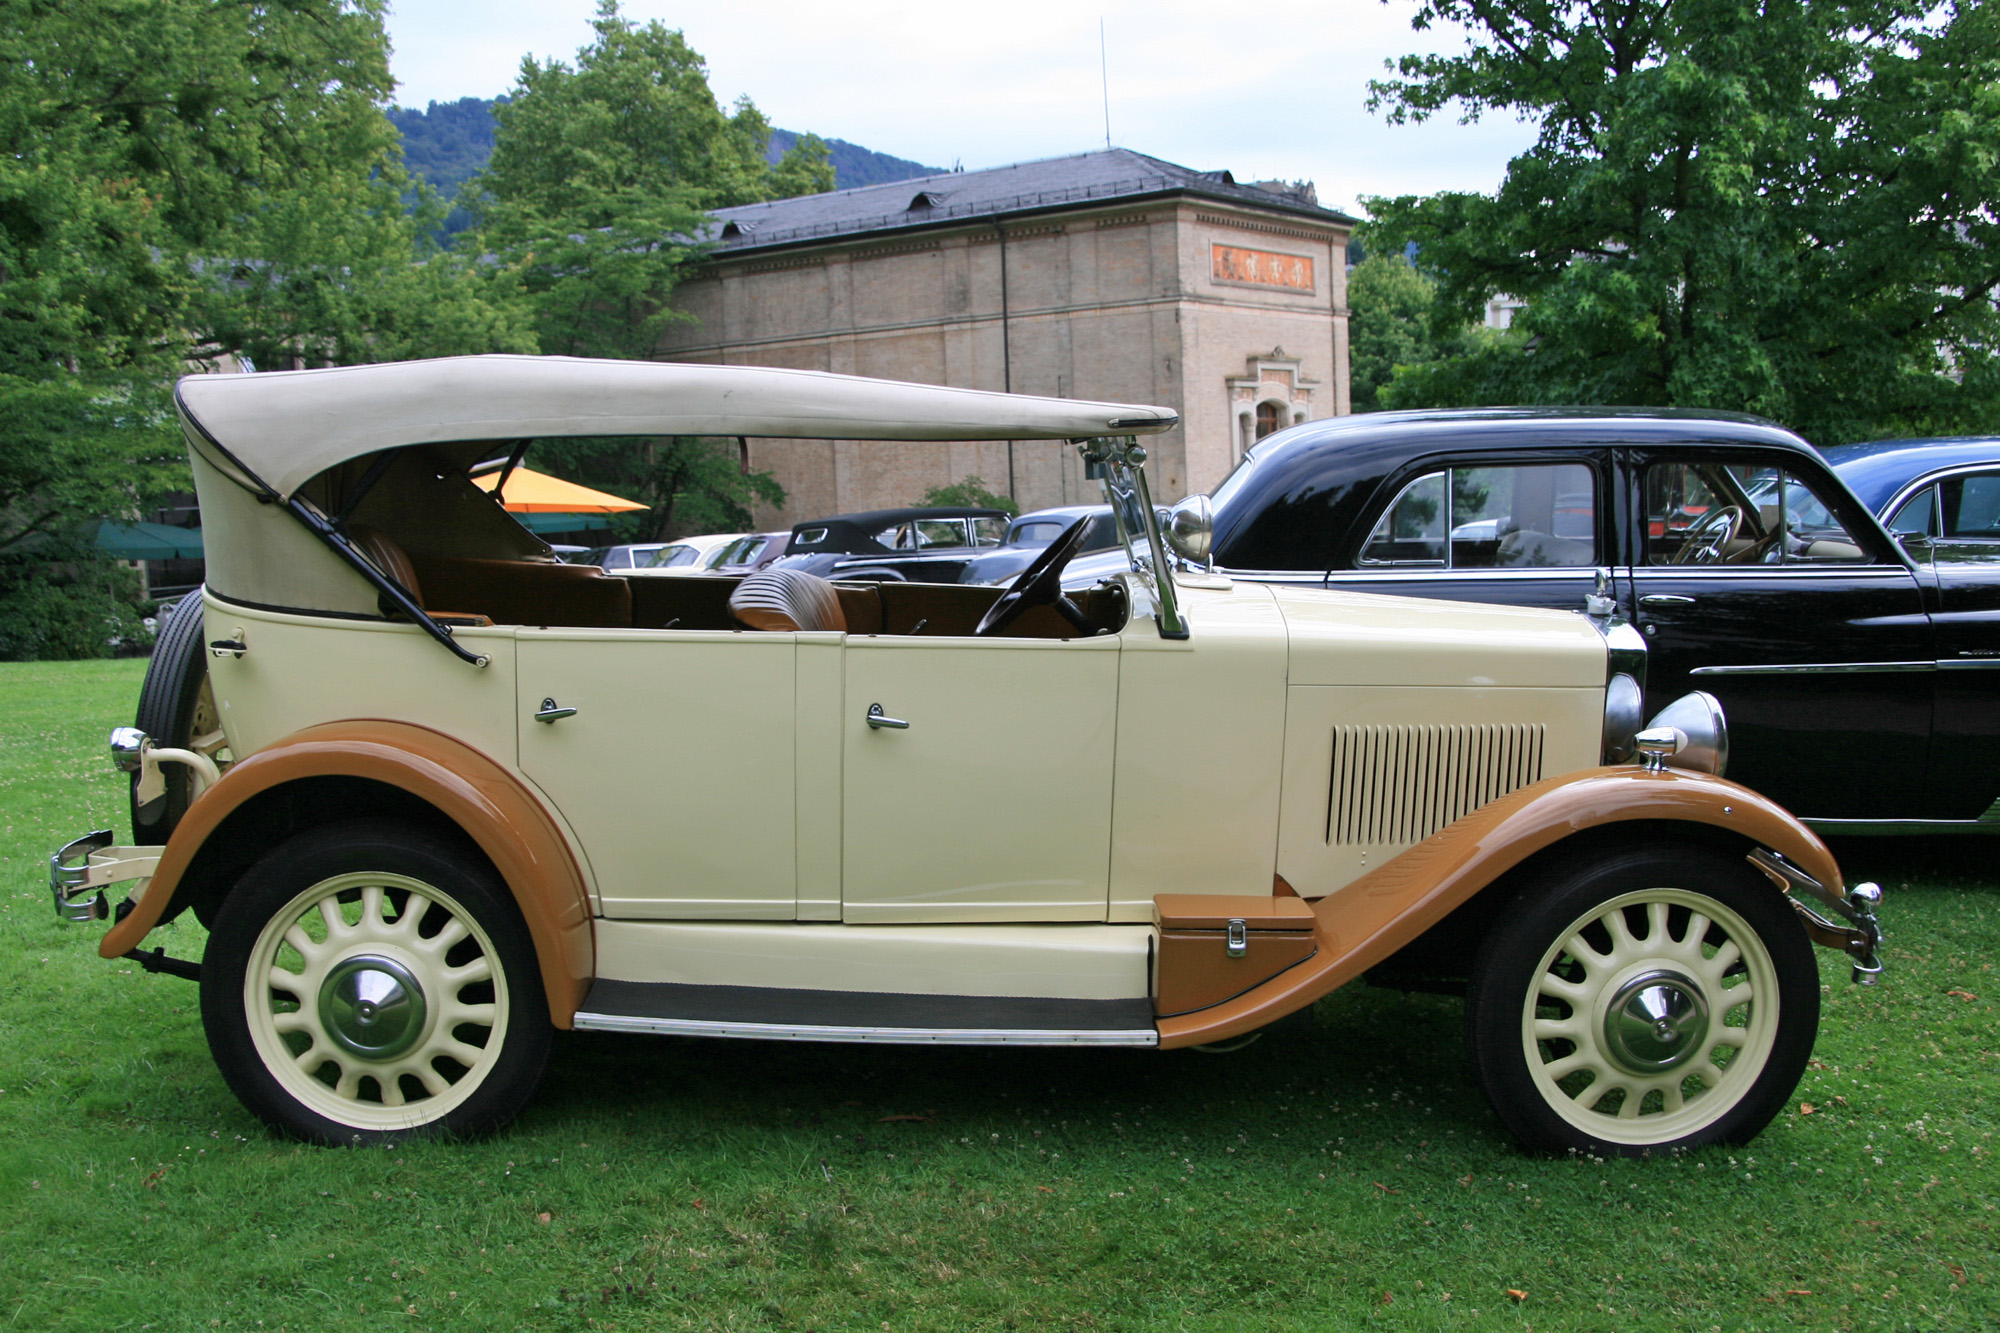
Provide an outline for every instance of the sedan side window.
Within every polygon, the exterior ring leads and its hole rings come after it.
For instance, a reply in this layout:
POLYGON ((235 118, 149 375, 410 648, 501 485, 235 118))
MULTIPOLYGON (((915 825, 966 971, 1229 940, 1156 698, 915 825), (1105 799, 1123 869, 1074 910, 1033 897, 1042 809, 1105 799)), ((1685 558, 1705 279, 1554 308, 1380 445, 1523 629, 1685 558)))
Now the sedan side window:
POLYGON ((1891 532, 1899 536, 1910 535, 1932 537, 1937 536, 1936 517, 1936 486, 1926 486, 1906 501, 1891 518, 1888 525, 1891 532))
POLYGON ((1398 497, 1370 535, 1361 554, 1362 565, 1444 566, 1445 562, 1445 535, 1447 519, 1445 497, 1448 472, 1437 472, 1412 481, 1398 497))
POLYGON ((1949 479, 1940 485, 1943 516, 1943 535, 1948 539, 2000 540, 2000 474, 1980 474, 1949 479))
POLYGON ((1595 475, 1589 466, 1581 464, 1537 464, 1513 466, 1462 467, 1423 476, 1406 487, 1371 535, 1360 557, 1363 565, 1448 566, 1454 569, 1503 568, 1579 568, 1597 564, 1595 475))
POLYGON ((1646 471, 1646 564, 1655 565, 1834 564, 1870 562, 1868 556, 1813 487, 1793 473, 1769 465, 1704 462, 1655 463, 1646 471))

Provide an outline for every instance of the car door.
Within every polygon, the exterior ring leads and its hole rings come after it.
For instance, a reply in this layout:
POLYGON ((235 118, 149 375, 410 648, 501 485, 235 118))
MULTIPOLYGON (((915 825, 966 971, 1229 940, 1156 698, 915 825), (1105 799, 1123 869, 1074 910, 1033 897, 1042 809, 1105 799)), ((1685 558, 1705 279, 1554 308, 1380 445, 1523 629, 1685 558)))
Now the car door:
POLYGON ((1119 639, 1115 635, 1073 640, 884 635, 847 638, 843 693, 842 917, 849 922, 1103 921, 1106 916, 1119 639))
POLYGON ((1608 450, 1490 458, 1414 465, 1392 480, 1358 529, 1366 536, 1344 545, 1336 567, 1326 576, 1326 586, 1358 591, 1573 610, 1585 610, 1585 598, 1596 589, 1599 569, 1609 565, 1608 450))
POLYGON ((596 882, 603 915, 628 918, 792 919, 795 915, 795 638, 792 634, 523 628, 517 635, 518 739, 521 771, 548 796, 578 838, 596 882), (574 709, 574 713, 538 722, 534 715, 574 709))
POLYGON ((1937 661, 1935 720, 1927 785, 1934 819, 2000 823, 2000 468, 1981 468, 1930 479, 1890 504, 1889 526, 1932 582, 1936 599, 1933 616, 1937 661))
POLYGON ((1804 818, 1825 821, 1920 818, 1928 807, 1925 785, 1935 673, 1930 625, 1915 572, 1850 494, 1808 456, 1744 447, 1624 452, 1634 521, 1627 526, 1633 618, 1648 643, 1647 714, 1694 688, 1708 691, 1722 703, 1731 736, 1728 776, 1772 797, 1804 818))

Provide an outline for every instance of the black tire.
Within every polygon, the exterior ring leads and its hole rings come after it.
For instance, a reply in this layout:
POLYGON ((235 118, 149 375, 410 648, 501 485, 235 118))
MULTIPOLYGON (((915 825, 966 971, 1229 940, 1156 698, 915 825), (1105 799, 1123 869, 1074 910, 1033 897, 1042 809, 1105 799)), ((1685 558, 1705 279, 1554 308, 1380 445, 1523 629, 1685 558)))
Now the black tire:
POLYGON ((1502 1122, 1529 1150, 1635 1156, 1751 1140, 1784 1107, 1810 1058, 1818 1022, 1821 990, 1812 946, 1792 906, 1746 862, 1706 848, 1655 846, 1601 852, 1560 864, 1511 903, 1479 951, 1468 986, 1467 1043, 1480 1083, 1502 1122))
MULTIPOLYGON (((181 599, 160 628, 144 681, 134 724, 161 748, 188 748, 195 735, 197 716, 207 710, 206 725, 210 730, 220 724, 213 717, 212 696, 204 696, 207 672, 202 589, 198 588, 181 599)), ((189 805, 192 773, 184 764, 161 764, 161 771, 166 783, 166 795, 141 808, 138 799, 138 774, 132 775, 129 799, 135 845, 163 845, 189 805)))
POLYGON ((296 835, 255 864, 221 906, 203 958, 200 999, 210 1049, 225 1079, 246 1107, 277 1131, 330 1146, 433 1136, 491 1133, 509 1123, 535 1092, 550 1050, 551 1026, 532 942, 516 905, 483 861, 420 826, 353 820, 296 835), (336 935, 321 904, 330 903, 342 924, 336 935), (410 903, 418 894, 429 901, 413 918, 410 903), (295 946, 300 935, 315 947, 310 957, 295 946), (325 1060, 299 1058, 323 1049, 325 1060))

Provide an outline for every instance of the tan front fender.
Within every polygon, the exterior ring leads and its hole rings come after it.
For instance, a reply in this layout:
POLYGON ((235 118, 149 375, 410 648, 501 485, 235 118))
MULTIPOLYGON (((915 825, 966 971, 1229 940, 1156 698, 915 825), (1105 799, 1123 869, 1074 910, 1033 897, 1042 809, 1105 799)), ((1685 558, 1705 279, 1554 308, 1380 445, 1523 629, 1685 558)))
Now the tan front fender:
POLYGON ((1746 842, 1776 851, 1838 895, 1844 891, 1838 866, 1823 842, 1792 815, 1762 795, 1717 777, 1671 769, 1656 773, 1628 766, 1587 770, 1529 786, 1475 811, 1313 906, 1318 949, 1311 958, 1224 1004, 1158 1022, 1162 1048, 1204 1044, 1250 1032, 1309 1004, 1390 957, 1473 896, 1532 855, 1586 830, 1630 821, 1688 821, 1730 830, 1746 842))
POLYGON ((305 728, 240 761, 188 808, 166 845, 146 891, 133 908, 99 942, 102 957, 119 957, 134 949, 159 920, 197 853, 226 818, 258 794, 304 778, 351 777, 383 783, 422 799, 450 819, 485 851, 519 904, 534 944, 554 1025, 566 1029, 594 974, 594 944, 588 895, 582 875, 554 821, 518 779, 491 758, 435 731, 403 723, 360 719, 305 728))

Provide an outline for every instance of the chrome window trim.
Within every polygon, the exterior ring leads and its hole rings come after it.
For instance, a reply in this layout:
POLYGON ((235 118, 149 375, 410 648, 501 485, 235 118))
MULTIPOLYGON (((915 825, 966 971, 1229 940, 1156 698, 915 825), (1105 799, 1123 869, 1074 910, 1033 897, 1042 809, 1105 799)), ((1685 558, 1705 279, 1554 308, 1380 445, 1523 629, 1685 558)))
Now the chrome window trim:
MULTIPOLYGON (((1946 480, 1964 476, 1985 473, 2000 475, 2000 463, 1990 462, 1958 465, 1927 474, 1915 481, 1908 483, 1891 497, 1881 508, 1877 516, 1886 526, 1889 515, 1896 513, 1899 507, 1925 486, 1934 485, 1946 480)), ((1942 526, 1942 514, 1938 521, 1942 526)))
POLYGON ((1853 578, 1866 575, 1878 578, 1913 577, 1912 569, 1906 565, 1877 561, 1863 563, 1836 564, 1804 563, 1727 565, 1719 564, 1668 566, 1662 565, 1639 565, 1630 567, 1636 578, 1680 578, 1692 575, 1703 577, 1760 573, 1791 578, 1834 577, 1853 578))
POLYGON ((1334 570, 1327 577, 1365 576, 1370 579, 1400 580, 1433 579, 1440 575, 1454 579, 1463 577, 1507 581, 1514 581, 1590 575, 1603 566, 1593 565, 1531 567, 1461 567, 1400 565, 1396 566, 1379 565, 1374 567, 1334 570))

